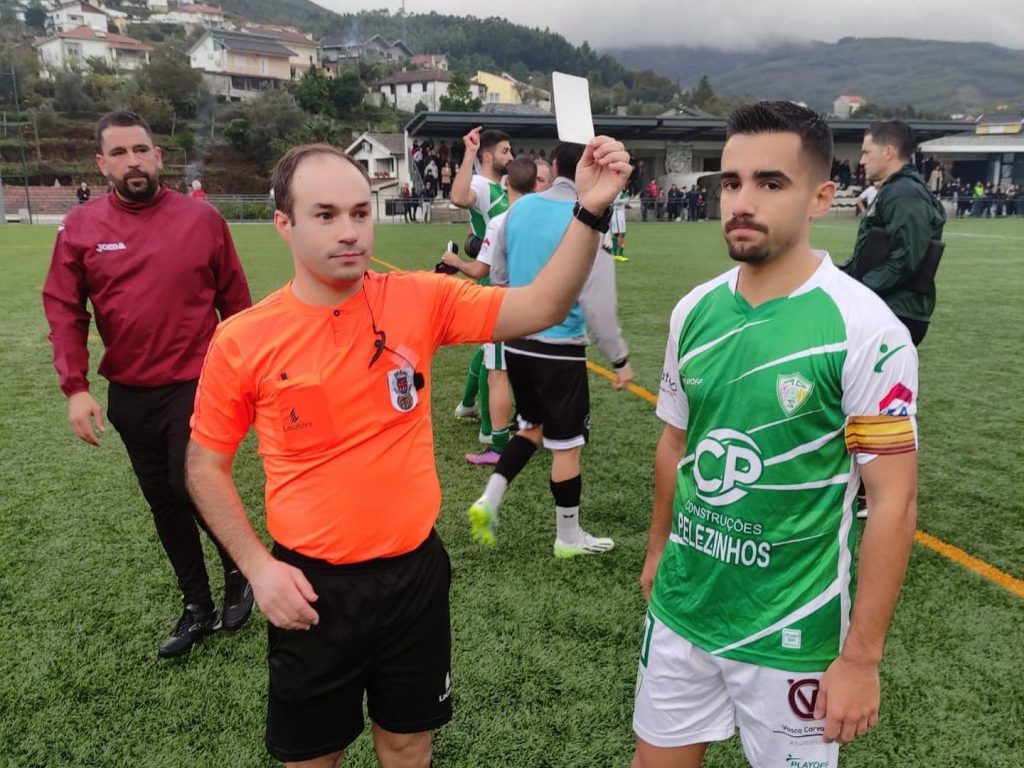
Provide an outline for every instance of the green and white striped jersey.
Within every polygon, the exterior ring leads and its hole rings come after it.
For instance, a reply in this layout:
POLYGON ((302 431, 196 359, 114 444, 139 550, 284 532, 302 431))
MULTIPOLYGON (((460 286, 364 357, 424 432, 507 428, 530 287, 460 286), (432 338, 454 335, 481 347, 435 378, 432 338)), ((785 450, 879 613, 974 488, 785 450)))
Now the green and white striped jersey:
POLYGON ((471 181, 471 188, 476 196, 476 202, 470 210, 470 227, 473 234, 481 239, 485 237, 487 226, 492 218, 507 210, 509 206, 507 192, 501 185, 491 181, 482 175, 476 174, 471 181))
POLYGON ((793 671, 823 671, 838 654, 850 618, 854 501, 859 482, 859 466, 878 455, 916 449, 917 355, 906 329, 874 293, 839 271, 821 251, 822 264, 794 294, 752 308, 736 291, 737 268, 693 290, 674 308, 657 409, 660 419, 687 432, 685 457, 680 461, 671 532, 653 586, 651 610, 662 622, 700 648, 729 659, 793 671), (903 430, 901 438, 857 437, 857 430, 875 431, 877 421, 903 430))

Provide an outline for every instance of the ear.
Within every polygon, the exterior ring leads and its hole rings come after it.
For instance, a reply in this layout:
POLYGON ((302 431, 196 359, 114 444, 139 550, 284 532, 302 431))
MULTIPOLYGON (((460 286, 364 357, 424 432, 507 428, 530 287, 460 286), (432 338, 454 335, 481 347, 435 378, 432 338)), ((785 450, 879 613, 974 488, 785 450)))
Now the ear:
POLYGON ((282 211, 275 209, 273 219, 274 227, 282 239, 291 244, 292 236, 291 228, 292 226, 288 216, 282 211))
POLYGON ((836 183, 830 180, 820 183, 816 188, 812 203, 810 214, 810 219, 815 220, 820 218, 830 211, 836 190, 836 183))
POLYGON ((160 146, 154 146, 154 150, 157 163, 157 169, 162 171, 163 167, 162 156, 162 151, 160 146))
POLYGON ((102 154, 97 153, 95 156, 95 160, 100 171, 103 176, 107 179, 107 169, 106 165, 105 158, 102 154))

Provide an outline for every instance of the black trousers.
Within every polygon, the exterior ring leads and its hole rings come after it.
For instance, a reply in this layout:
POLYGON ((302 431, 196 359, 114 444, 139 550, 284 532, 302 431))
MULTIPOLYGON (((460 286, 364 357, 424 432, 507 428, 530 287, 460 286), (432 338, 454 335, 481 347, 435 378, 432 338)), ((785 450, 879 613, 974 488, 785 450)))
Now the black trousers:
MULTIPOLYGON (((185 453, 190 434, 189 420, 193 411, 197 380, 158 387, 131 387, 111 382, 108 395, 108 419, 122 437, 143 494, 151 509, 159 539, 169 559, 186 603, 196 603, 209 609, 213 606, 198 526, 205 526, 189 496, 185 482, 185 453)), ((216 544, 225 570, 235 567, 227 553, 216 544)))

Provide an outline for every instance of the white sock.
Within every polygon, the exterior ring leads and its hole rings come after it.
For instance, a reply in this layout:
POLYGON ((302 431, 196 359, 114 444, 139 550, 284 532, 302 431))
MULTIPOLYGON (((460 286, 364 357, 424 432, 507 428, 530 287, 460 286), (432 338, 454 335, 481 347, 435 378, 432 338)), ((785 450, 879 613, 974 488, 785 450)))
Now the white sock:
POLYGON ((579 524, 579 506, 569 507, 564 507, 556 506, 556 536, 562 543, 571 544, 576 542, 582 537, 582 531, 579 524))
POLYGON ((503 476, 496 472, 492 472, 487 482, 483 495, 496 511, 499 506, 508 486, 508 480, 503 476))

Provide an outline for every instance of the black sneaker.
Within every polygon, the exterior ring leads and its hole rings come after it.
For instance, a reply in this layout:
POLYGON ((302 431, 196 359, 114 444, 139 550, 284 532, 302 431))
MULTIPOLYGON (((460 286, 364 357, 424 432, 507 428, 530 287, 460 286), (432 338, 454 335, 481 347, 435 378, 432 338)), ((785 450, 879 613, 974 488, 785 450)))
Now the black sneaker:
POLYGON ((222 628, 226 630, 236 630, 243 626, 247 621, 252 611, 254 603, 254 598, 250 584, 238 569, 233 569, 225 573, 225 590, 222 614, 222 628))
POLYGON ((215 631, 220 628, 220 622, 215 609, 205 610, 197 604, 186 604, 182 614, 172 632, 159 646, 158 653, 160 657, 172 657, 188 653, 191 649, 202 637, 215 631))

